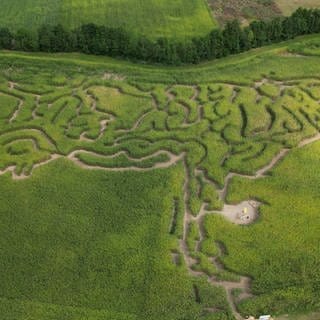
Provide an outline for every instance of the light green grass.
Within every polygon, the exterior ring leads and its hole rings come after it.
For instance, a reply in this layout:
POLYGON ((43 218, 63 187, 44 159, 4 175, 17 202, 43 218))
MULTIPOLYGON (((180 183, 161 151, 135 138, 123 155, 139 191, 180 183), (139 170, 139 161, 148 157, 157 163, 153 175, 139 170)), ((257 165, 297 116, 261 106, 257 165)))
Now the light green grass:
POLYGON ((174 1, 166 0, 94 0, 87 1, 79 0, 58 0, 54 1, 46 0, 29 0, 25 1, 15 0, 10 1, 0 0, 0 26, 8 26, 14 29, 18 27, 35 28, 44 23, 48 23, 55 24, 60 23, 69 28, 73 28, 85 23, 94 23, 100 25, 106 25, 112 27, 123 27, 131 32, 145 35, 152 38, 163 37, 184 39, 184 38, 206 34, 216 26, 204 0, 178 0, 174 1))

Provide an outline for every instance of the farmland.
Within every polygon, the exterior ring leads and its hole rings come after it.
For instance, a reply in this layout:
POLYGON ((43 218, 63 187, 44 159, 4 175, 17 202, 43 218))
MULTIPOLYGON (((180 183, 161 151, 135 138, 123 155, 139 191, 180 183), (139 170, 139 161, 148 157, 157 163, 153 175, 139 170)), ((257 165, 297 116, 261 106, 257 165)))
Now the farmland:
POLYGON ((320 307, 319 272, 319 219, 318 215, 320 182, 318 170, 320 143, 320 89, 319 36, 308 36, 295 40, 197 66, 176 68, 144 66, 112 59, 74 54, 32 54, 0 52, 0 244, 1 286, 0 313, 7 319, 71 319, 232 320, 263 313, 290 314, 318 311, 320 307), (253 214, 246 223, 236 214, 230 223, 229 214, 243 202, 253 207, 253 214))
POLYGON ((293 1, 279 0, 262 1, 258 0, 244 0, 240 1, 230 0, 178 0, 174 1, 166 0, 140 0, 136 1, 124 0, 93 0, 89 1, 75 0, 58 0, 54 1, 46 0, 26 0, 22 2, 18 0, 0 0, 0 27, 9 27, 12 31, 22 28, 35 31, 44 23, 53 25, 60 24, 67 28, 71 29, 87 23, 93 23, 110 27, 122 27, 136 35, 143 35, 152 39, 163 37, 181 40, 205 35, 213 29, 218 27, 233 19, 237 19, 245 25, 254 20, 267 19, 283 15, 290 16, 298 7, 313 8, 320 8, 319 1, 315 0, 297 0, 293 1))
POLYGON ((25 1, 15 0, 10 1, 2 0, 0 2, 1 11, 0 16, 0 25, 9 27, 13 29, 20 27, 35 29, 44 23, 55 24, 59 23, 66 27, 73 28, 86 23, 94 23, 98 25, 104 25, 112 27, 123 27, 131 32, 145 35, 152 38, 164 36, 170 38, 183 38, 201 35, 208 33, 216 24, 209 12, 205 1, 191 0, 178 0, 174 1, 166 0, 141 0, 137 1, 123 0, 99 0, 89 1, 71 0, 73 1, 29 0, 25 1))

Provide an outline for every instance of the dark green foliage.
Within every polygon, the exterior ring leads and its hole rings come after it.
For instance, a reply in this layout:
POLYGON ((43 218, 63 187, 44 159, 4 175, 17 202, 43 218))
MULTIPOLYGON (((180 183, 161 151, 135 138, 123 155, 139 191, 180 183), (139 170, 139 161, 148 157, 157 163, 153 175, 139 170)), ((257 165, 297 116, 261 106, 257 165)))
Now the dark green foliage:
POLYGON ((0 49, 11 49, 13 44, 13 36, 9 29, 7 28, 0 28, 0 49))
POLYGON ((69 32, 60 25, 53 26, 45 25, 38 30, 38 42, 40 51, 49 52, 67 52, 71 51, 75 48, 74 45, 74 36, 73 32, 69 32))
POLYGON ((253 21, 248 27, 242 28, 237 20, 228 22, 223 30, 216 29, 207 35, 194 38, 190 40, 182 41, 163 38, 152 40, 143 36, 139 37, 123 29, 96 25, 92 23, 83 25, 77 29, 71 30, 66 29, 61 25, 44 25, 38 29, 38 40, 30 30, 19 30, 16 34, 12 34, 7 28, 0 29, 0 49, 12 49, 28 51, 33 51, 37 49, 44 52, 64 52, 77 51, 89 54, 104 55, 115 57, 122 57, 150 62, 177 65, 187 63, 198 63, 204 60, 220 58, 227 55, 240 53, 250 49, 285 40, 291 39, 299 35, 315 33, 320 32, 320 9, 304 9, 300 8, 289 17, 285 18, 275 18, 269 21, 253 21))
POLYGON ((36 51, 38 48, 38 43, 36 38, 34 34, 30 33, 28 30, 24 29, 20 29, 15 33, 14 49, 21 51, 36 51))
POLYGON ((240 52, 241 50, 242 29, 241 28, 239 22, 236 20, 231 21, 233 22, 228 22, 223 32, 224 43, 225 49, 228 54, 235 54, 240 52))

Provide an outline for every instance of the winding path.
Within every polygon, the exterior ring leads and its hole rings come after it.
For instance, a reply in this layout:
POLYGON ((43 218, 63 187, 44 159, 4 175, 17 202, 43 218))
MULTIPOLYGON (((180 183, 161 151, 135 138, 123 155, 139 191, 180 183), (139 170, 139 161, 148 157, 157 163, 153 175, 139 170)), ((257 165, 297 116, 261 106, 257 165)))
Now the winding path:
MULTIPOLYGON (((244 319, 237 310, 235 299, 232 293, 233 289, 241 289, 242 293, 239 299, 246 299, 252 297, 251 290, 251 279, 244 276, 240 276, 240 282, 224 281, 220 281, 213 277, 209 277, 202 271, 195 271, 191 268, 198 262, 192 258, 188 249, 187 242, 189 224, 192 222, 196 222, 198 226, 200 235, 200 240, 197 245, 195 251, 200 253, 201 243, 205 237, 204 219, 207 215, 216 214, 216 211, 206 211, 206 203, 203 204, 197 216, 196 217, 191 214, 188 207, 189 197, 190 199, 189 188, 190 179, 188 169, 184 160, 185 175, 184 194, 184 203, 185 209, 183 225, 183 237, 180 241, 180 250, 183 255, 185 263, 191 275, 196 276, 206 276, 211 284, 225 288, 227 300, 234 316, 238 320, 242 320, 244 319)), ((227 194, 229 185, 233 177, 237 176, 254 180, 266 177, 266 174, 276 166, 292 149, 283 149, 266 165, 260 169, 253 175, 244 175, 232 172, 227 175, 224 181, 224 185, 223 189, 218 190, 220 199, 224 204, 227 194)), ((301 148, 320 140, 320 132, 314 136, 307 138, 301 141, 298 146, 293 149, 301 148)), ((224 266, 219 262, 218 257, 211 257, 211 261, 218 270, 224 270, 224 266)), ((211 184, 217 185, 210 180, 209 180, 211 184)))
MULTIPOLYGON (((231 291, 235 289, 242 289, 241 299, 251 298, 251 279, 240 275, 240 281, 220 281, 216 276, 209 276, 203 271, 196 271, 192 269, 197 262, 192 256, 193 252, 201 252, 201 244, 206 238, 204 222, 207 215, 217 214, 217 211, 207 211, 208 203, 203 203, 197 216, 193 215, 189 207, 191 184, 191 179, 201 173, 205 182, 213 185, 219 196, 220 201, 225 205, 229 187, 233 177, 240 177, 253 180, 267 177, 269 172, 292 150, 303 147, 320 140, 320 133, 302 140, 297 147, 292 149, 284 148, 273 157, 270 162, 258 170, 252 175, 246 175, 233 172, 229 172, 224 179, 222 188, 215 182, 207 178, 205 171, 199 168, 200 164, 196 165, 192 172, 189 166, 186 151, 175 154, 166 150, 159 150, 145 157, 135 158, 131 156, 128 151, 121 150, 111 155, 104 155, 85 149, 86 143, 93 142, 103 138, 109 124, 116 118, 108 113, 97 110, 97 99, 87 88, 84 92, 90 102, 88 106, 92 112, 99 113, 100 117, 96 125, 100 124, 99 136, 95 139, 91 139, 86 136, 87 131, 81 132, 79 141, 83 142, 82 147, 67 154, 60 154, 56 151, 52 151, 50 158, 34 165, 31 172, 37 168, 57 159, 64 158, 68 159, 80 167, 87 170, 98 170, 115 172, 134 171, 142 172, 160 169, 168 168, 179 163, 183 164, 185 175, 183 190, 184 213, 183 222, 183 235, 179 242, 179 246, 189 273, 194 276, 206 276, 209 283, 215 286, 219 286, 225 289, 227 300, 234 315, 237 320, 243 319, 237 310, 237 302, 231 291), (88 155, 107 160, 114 159, 123 155, 133 163, 127 166, 111 167, 99 165, 92 165, 85 163, 78 157, 82 154, 88 155), (189 227, 191 223, 196 223, 199 230, 199 239, 196 243, 195 250, 190 252, 187 244, 189 227), (137 166, 143 161, 151 159, 161 155, 167 156, 167 161, 154 163, 148 167, 137 166)), ((122 130, 116 130, 117 133, 127 133, 132 132, 139 128, 145 118, 153 112, 162 111, 168 111, 171 102, 178 98, 173 92, 172 87, 165 89, 166 103, 162 108, 154 96, 150 93, 152 106, 144 113, 140 115, 130 129, 122 130)), ((198 118, 191 123, 187 122, 191 111, 188 105, 178 101, 184 111, 185 115, 180 130, 205 120, 209 123, 208 119, 204 117, 204 104, 199 103, 200 87, 193 86, 193 96, 188 98, 197 103, 198 118)), ((226 270, 219 258, 223 256, 223 251, 218 243, 219 255, 208 258, 218 271, 226 270)), ((30 177, 24 174, 16 175, 16 166, 11 165, 1 171, 0 175, 11 173, 13 179, 17 180, 30 177)), ((18 116, 25 103, 20 98, 16 108, 8 121, 11 125, 18 116)), ((228 84, 231 90, 230 103, 235 103, 238 99, 238 85, 228 84)), ((257 99, 261 99, 258 88, 270 80, 265 79, 253 85, 257 92, 257 99)), ((40 102, 40 96, 36 94, 36 105, 32 112, 32 119, 38 118, 36 112, 40 102)), ((40 132, 48 141, 52 147, 56 146, 45 132, 29 128, 28 130, 40 132)), ((284 82, 275 82, 280 88, 281 94, 289 85, 284 82)), ((119 139, 123 139, 123 135, 115 137, 113 147, 120 147, 119 139)), ((9 82, 9 90, 17 90, 15 83, 9 82)), ((80 105, 77 109, 76 116, 80 116, 80 105)), ((220 117, 210 122, 221 120, 223 116, 215 114, 220 117)), ((174 262, 178 259, 175 252, 173 258, 174 262)), ((207 310, 215 312, 215 308, 207 308, 207 310)), ((48 110, 52 107, 52 103, 48 103, 48 110)), ((105 77, 110 77, 106 72, 105 77)))

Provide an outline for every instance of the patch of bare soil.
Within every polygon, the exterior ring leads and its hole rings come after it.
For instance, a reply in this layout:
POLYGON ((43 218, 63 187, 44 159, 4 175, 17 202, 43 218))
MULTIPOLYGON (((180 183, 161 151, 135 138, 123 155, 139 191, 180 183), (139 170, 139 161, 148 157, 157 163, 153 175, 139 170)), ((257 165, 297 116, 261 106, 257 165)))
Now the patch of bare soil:
POLYGON ((295 53, 288 51, 284 51, 279 54, 279 55, 283 57, 287 57, 291 58, 289 57, 300 58, 308 58, 309 56, 304 55, 296 53, 295 53))
POLYGON ((103 75, 103 80, 112 80, 121 81, 125 80, 125 76, 120 75, 115 73, 109 72, 105 72, 103 75))
POLYGON ((209 5, 212 10, 213 15, 218 21, 220 25, 224 25, 225 23, 234 19, 238 19, 243 25, 247 25, 254 20, 266 20, 281 15, 281 11, 277 5, 274 0, 267 1, 247 0, 208 0, 209 5))
POLYGON ((216 213, 218 213, 222 215, 226 218, 233 223, 240 225, 247 225, 252 223, 257 219, 259 214, 258 210, 260 205, 260 203, 256 201, 251 200, 249 201, 245 201, 235 205, 224 204, 223 210, 216 213))

